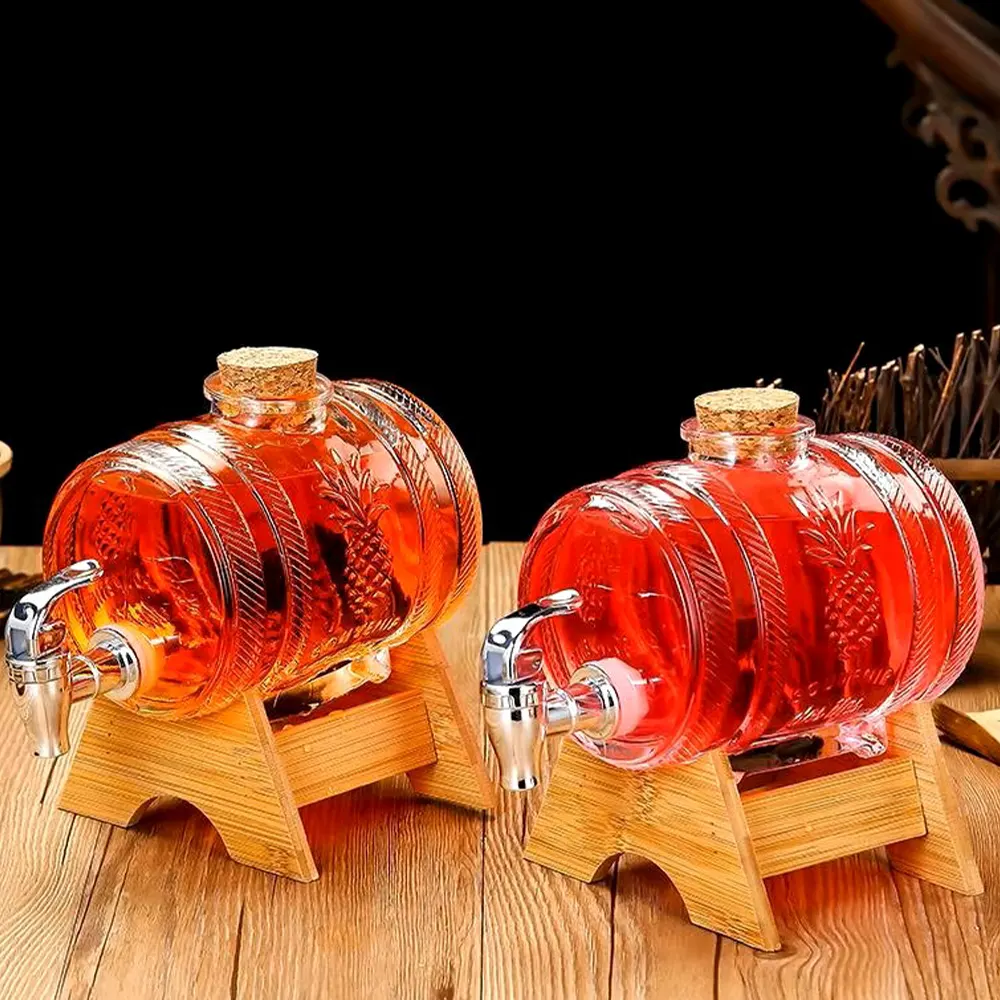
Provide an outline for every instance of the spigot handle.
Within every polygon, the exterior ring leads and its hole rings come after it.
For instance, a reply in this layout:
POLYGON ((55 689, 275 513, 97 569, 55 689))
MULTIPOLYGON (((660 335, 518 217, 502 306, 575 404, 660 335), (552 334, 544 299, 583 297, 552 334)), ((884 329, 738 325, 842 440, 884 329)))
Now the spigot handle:
POLYGON ((102 575, 102 568, 96 560, 83 560, 67 567, 26 593, 15 603, 8 616, 5 633, 6 655, 9 660, 24 661, 34 661, 42 658, 52 651, 51 647, 58 646, 62 640, 62 623, 47 621, 54 604, 71 591, 91 583, 102 575), (48 648, 42 648, 42 636, 56 632, 60 633, 48 648))
POLYGON ((578 592, 570 588, 541 598, 518 609, 495 623, 490 630, 484 642, 481 653, 484 669, 484 680, 488 683, 514 683, 519 678, 518 663, 524 641, 529 631, 542 620, 553 616, 570 614, 581 607, 582 600, 578 592))

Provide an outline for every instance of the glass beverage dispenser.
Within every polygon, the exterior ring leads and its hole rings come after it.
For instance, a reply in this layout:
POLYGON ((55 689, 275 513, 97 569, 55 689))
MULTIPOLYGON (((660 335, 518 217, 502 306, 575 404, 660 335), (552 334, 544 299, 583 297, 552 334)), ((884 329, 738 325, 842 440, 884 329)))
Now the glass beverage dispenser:
POLYGON ((797 395, 781 390, 746 389, 707 394, 695 400, 696 415, 680 428, 689 446, 688 460, 651 464, 567 494, 545 514, 527 546, 519 576, 522 608, 495 624, 484 643, 483 703, 489 732, 507 789, 526 789, 538 783, 542 743, 548 734, 570 732, 588 751, 623 769, 683 763, 718 747, 733 755, 832 728, 837 748, 868 756, 883 751, 885 715, 913 702, 935 698, 955 680, 973 651, 983 616, 984 575, 976 538, 965 509, 945 477, 915 448, 894 439, 864 433, 817 437, 812 422, 797 415, 797 395))
POLYGON ((178 719, 215 712, 252 687, 271 699, 320 676, 325 691, 341 692, 388 674, 387 651, 445 616, 466 591, 474 575, 481 543, 481 518, 476 486, 466 460, 452 433, 426 405, 397 386, 375 381, 332 382, 316 373, 316 353, 292 348, 241 349, 219 356, 219 370, 204 382, 212 412, 198 419, 159 427, 85 461, 62 486, 51 510, 44 539, 45 582, 15 605, 7 623, 7 668, 16 701, 37 755, 51 758, 67 751, 70 703, 102 693, 135 712, 178 719))

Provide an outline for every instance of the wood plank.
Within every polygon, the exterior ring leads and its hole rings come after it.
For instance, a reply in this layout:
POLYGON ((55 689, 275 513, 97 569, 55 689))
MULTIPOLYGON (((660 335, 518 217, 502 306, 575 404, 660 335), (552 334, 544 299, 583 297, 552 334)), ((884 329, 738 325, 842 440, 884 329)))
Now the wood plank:
POLYGON ((908 759, 883 762, 775 788, 764 788, 743 794, 742 802, 761 872, 765 877, 780 874, 923 835, 926 827, 913 764, 908 759))
POLYGON ((915 768, 927 830, 926 836, 888 846, 887 853, 894 868, 962 893, 981 894, 983 887, 968 829, 963 816, 957 792, 949 774, 929 703, 915 703, 889 716, 887 720, 888 756, 909 759, 915 768))
MULTIPOLYGON (((59 812, 54 807, 55 791, 66 761, 42 761, 31 756, 27 740, 4 681, 0 693, 0 788, 3 794, 0 809, 0 951, 0 995, 6 1000, 29 1000, 56 995, 63 977, 65 959, 82 915, 87 911, 108 843, 108 829, 101 824, 59 812)), ((38 549, 0 549, 1 562, 13 571, 37 572, 41 561, 38 549)), ((77 714, 71 720, 71 738, 79 738, 83 719, 77 714)))
POLYGON ((428 629, 391 653, 392 674, 388 682, 390 689, 398 685, 421 692, 434 736, 436 757, 433 763, 415 770, 408 775, 411 785, 419 794, 475 809, 492 809, 496 803, 496 791, 485 770, 478 728, 470 721, 465 704, 459 701, 452 675, 460 669, 476 669, 477 656, 461 664, 449 664, 439 638, 428 629))
POLYGON ((691 923, 687 918, 687 911, 676 887, 656 865, 637 855, 625 854, 618 861, 614 885, 613 937, 614 950, 610 984, 611 1000, 720 1000, 738 996, 733 990, 716 991, 717 963, 724 939, 691 923))
MULTIPOLYGON (((521 852, 526 830, 530 828, 548 782, 548 770, 559 749, 551 740, 541 786, 529 793, 501 792, 496 814, 486 822, 484 872, 484 939, 483 1000, 579 998, 607 998, 612 965, 612 881, 608 879, 596 884, 584 884, 522 859, 521 852)), ((516 606, 517 573, 523 545, 511 543, 489 546, 484 597, 486 627, 516 606)), ((490 755, 491 774, 496 778, 496 764, 490 755)))
POLYGON ((419 691, 407 690, 392 694, 378 690, 373 698, 365 687, 335 702, 336 707, 306 720, 290 720, 274 728, 274 740, 295 800, 299 806, 307 805, 435 761, 435 746, 423 698, 419 691), (339 704, 350 698, 349 706, 339 704))
POLYGON ((982 896, 962 896, 890 869, 884 850, 868 852, 765 880, 784 946, 780 954, 766 955, 685 924, 683 906, 675 889, 651 864, 632 857, 619 866, 615 914, 616 942, 612 996, 620 998, 673 996, 742 998, 869 997, 888 1000, 945 997, 1000 996, 1000 784, 1000 769, 967 753, 945 747, 945 757, 963 801, 986 891, 982 896))
MULTIPOLYGON (((985 892, 978 896, 963 896, 899 873, 895 877, 900 905, 908 927, 913 928, 911 938, 921 977, 929 995, 964 997, 1000 997, 1000 768, 982 757, 945 745, 943 754, 968 825, 985 892)), ((1000 661, 975 659, 953 688, 939 700, 963 711, 983 711, 1000 704, 1000 661)))
POLYGON ((961 482, 978 481, 993 482, 1000 481, 1000 459, 978 458, 936 458, 931 461, 948 479, 956 483, 961 482))
MULTIPOLYGON (((612 996, 624 1000, 639 997, 766 997, 770 998, 821 997, 933 998, 940 996, 1000 996, 1000 789, 1000 770, 963 752, 946 748, 945 757, 962 798, 987 893, 967 898, 890 870, 884 850, 865 853, 765 880, 784 946, 778 955, 762 954, 687 924, 683 904, 674 886, 648 861, 626 855, 618 866, 615 905, 615 943, 612 996)), ((981 667, 972 672, 971 696, 961 683, 944 697, 971 710, 988 707, 1000 698, 1000 674, 981 667)))
POLYGON ((91 702, 85 730, 77 744, 59 801, 60 808, 125 827, 140 819, 148 803, 163 795, 176 796, 195 806, 211 820, 234 860, 306 882, 318 877, 291 788, 277 753, 273 735, 259 696, 252 690, 217 713, 189 720, 161 720, 129 711, 102 697, 91 702))
POLYGON ((269 896, 277 877, 230 861, 216 832, 196 810, 175 800, 160 800, 134 829, 103 827, 109 833, 102 862, 68 949, 62 990, 45 997, 93 1000, 157 997, 195 997, 213 1000, 246 995, 235 970, 244 950, 244 913, 250 898, 269 896))
POLYGON ((527 841, 524 857, 587 882, 600 877, 621 852, 631 850, 653 861, 670 876, 684 900, 691 922, 774 952, 781 947, 759 869, 755 851, 728 760, 722 752, 708 753, 682 766, 628 772, 595 757, 570 739, 563 746, 541 809, 527 841))

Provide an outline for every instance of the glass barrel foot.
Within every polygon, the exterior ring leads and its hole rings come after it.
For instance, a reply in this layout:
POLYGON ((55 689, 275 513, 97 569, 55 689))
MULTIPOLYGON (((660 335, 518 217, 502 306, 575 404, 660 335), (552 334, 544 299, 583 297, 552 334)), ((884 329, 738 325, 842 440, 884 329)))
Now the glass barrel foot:
POLYGON ((879 716, 862 719, 855 722, 841 724, 836 739, 838 751, 842 753, 850 752, 863 759, 868 759, 882 755, 887 749, 886 723, 884 717, 879 716))

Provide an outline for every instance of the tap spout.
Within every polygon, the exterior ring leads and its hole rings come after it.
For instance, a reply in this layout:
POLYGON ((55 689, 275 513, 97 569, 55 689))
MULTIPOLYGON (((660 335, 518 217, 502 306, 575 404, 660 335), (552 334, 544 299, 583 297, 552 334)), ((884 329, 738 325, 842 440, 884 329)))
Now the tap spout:
POLYGON ((7 673, 17 711, 28 733, 35 755, 44 758, 57 758, 69 750, 69 716, 72 703, 104 693, 123 699, 134 692, 139 682, 139 658, 123 633, 111 627, 95 631, 86 654, 71 653, 66 644, 65 627, 62 622, 48 620, 53 605, 67 593, 96 580, 102 572, 97 561, 89 560, 71 565, 23 596, 11 609, 5 632, 7 673))
POLYGON ((574 674, 566 690, 551 686, 545 677, 540 650, 523 648, 528 632, 541 621, 552 616, 574 613, 581 605, 577 591, 566 590, 542 598, 499 620, 489 631, 482 650, 483 669, 482 700, 487 731, 500 766, 501 786, 509 790, 522 791, 535 787, 540 779, 545 738, 553 735, 583 731, 598 739, 608 738, 617 727, 619 712, 618 696, 606 673, 595 663, 585 664, 574 674))

